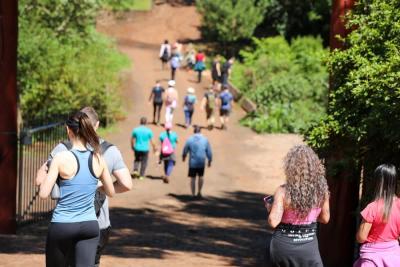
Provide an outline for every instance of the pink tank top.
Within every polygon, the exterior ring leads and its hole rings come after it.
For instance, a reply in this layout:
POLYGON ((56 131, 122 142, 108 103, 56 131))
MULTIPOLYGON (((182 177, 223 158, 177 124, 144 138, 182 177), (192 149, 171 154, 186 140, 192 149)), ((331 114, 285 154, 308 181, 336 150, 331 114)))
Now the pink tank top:
POLYGON ((281 222, 283 223, 297 225, 310 224, 317 221, 317 219, 321 211, 321 208, 313 208, 308 214, 305 218, 299 218, 295 212, 294 210, 285 210, 283 214, 281 222))

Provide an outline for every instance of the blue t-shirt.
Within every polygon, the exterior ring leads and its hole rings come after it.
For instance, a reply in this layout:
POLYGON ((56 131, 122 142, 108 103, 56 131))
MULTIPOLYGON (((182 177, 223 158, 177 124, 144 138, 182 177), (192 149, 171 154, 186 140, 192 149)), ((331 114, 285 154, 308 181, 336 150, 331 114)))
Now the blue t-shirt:
MULTIPOLYGON (((178 135, 174 132, 170 132, 168 138, 169 136, 169 139, 173 148, 176 149, 176 145, 178 140, 178 135)), ((161 142, 162 143, 167 136, 167 132, 165 131, 161 133, 159 138, 161 142)))
POLYGON ((228 91, 223 91, 220 95, 219 97, 221 101, 221 109, 224 110, 230 110, 231 108, 231 103, 233 99, 233 98, 232 94, 228 91))
POLYGON ((135 128, 132 133, 132 137, 135 139, 134 150, 144 152, 149 151, 149 143, 152 138, 153 138, 153 134, 152 130, 144 126, 140 126, 136 128, 135 128))
POLYGON ((206 163, 206 159, 211 162, 212 160, 212 152, 210 144, 207 139, 207 138, 200 134, 195 134, 192 136, 187 140, 183 150, 182 157, 186 157, 189 152, 190 157, 189 162, 189 167, 192 168, 204 168, 206 163))
POLYGON ((194 110, 194 106, 197 100, 196 96, 190 94, 185 97, 184 108, 185 111, 192 111, 194 110))

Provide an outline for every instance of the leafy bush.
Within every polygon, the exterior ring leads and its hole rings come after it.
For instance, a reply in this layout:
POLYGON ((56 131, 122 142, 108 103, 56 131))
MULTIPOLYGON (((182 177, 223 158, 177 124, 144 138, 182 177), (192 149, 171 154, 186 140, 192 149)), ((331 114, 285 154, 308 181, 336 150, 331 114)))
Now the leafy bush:
POLYGON ((118 91, 119 81, 119 73, 121 69, 129 65, 128 59, 118 53, 113 42, 96 32, 93 24, 85 24, 94 21, 88 14, 95 14, 98 7, 94 1, 34 1, 26 0, 20 2, 19 48, 18 69, 19 73, 18 80, 20 91, 20 106, 24 120, 36 120, 48 117, 63 115, 87 105, 93 106, 99 113, 103 121, 111 121, 121 112, 120 108, 118 91), (72 17, 67 16, 65 11, 71 11, 73 6, 77 6, 72 17), (79 10, 80 5, 84 10, 79 10))
POLYGON ((196 2, 197 9, 202 16, 202 30, 204 37, 227 44, 228 43, 237 41, 241 39, 247 39, 251 38, 256 27, 263 20, 265 7, 267 6, 269 0, 202 0, 196 2))
POLYGON ((309 35, 316 36, 322 36, 325 45, 328 43, 330 26, 331 0, 270 0, 265 10, 265 14, 263 22, 257 27, 256 32, 257 36, 263 36, 263 37, 280 34, 289 40, 299 36, 305 36, 309 35))
POLYGON ((256 114, 252 114, 246 118, 243 123, 259 132, 299 132, 307 127, 310 122, 319 120, 324 113, 327 100, 328 74, 323 61, 328 52, 323 48, 321 39, 310 37, 305 37, 294 39, 291 46, 282 36, 262 39, 254 39, 255 48, 239 52, 243 58, 243 63, 235 65, 232 77, 232 81, 243 93, 257 104, 258 110, 256 114))
POLYGON ((338 144, 345 143, 350 144, 350 149, 341 156, 345 159, 355 159, 364 170, 364 192, 369 190, 369 179, 374 168, 379 164, 385 162, 400 163, 400 75, 400 23, 400 0, 365 0, 359 2, 349 20, 349 26, 353 30, 345 40, 346 50, 334 50, 329 59, 329 68, 332 74, 332 88, 327 117, 319 123, 310 128, 306 136, 309 143, 327 155, 336 149, 338 144))

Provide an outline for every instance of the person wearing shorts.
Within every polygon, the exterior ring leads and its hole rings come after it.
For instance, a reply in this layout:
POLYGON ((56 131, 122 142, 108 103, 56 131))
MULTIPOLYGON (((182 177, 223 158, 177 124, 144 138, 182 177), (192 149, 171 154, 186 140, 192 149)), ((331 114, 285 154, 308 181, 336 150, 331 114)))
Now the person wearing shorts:
POLYGON ((221 125, 221 129, 226 130, 227 128, 226 124, 228 123, 229 119, 229 117, 232 107, 233 96, 232 95, 229 91, 228 86, 223 85, 223 90, 220 94, 219 96, 220 104, 220 115, 221 125))
POLYGON ((194 126, 194 134, 186 142, 183 150, 182 157, 183 162, 185 161, 188 154, 190 155, 189 162, 189 168, 188 175, 191 179, 190 184, 192 195, 194 198, 196 195, 196 179, 198 176, 198 186, 197 197, 200 198, 202 197, 202 190, 204 183, 204 175, 206 163, 208 159, 208 167, 211 167, 212 157, 212 152, 210 144, 207 138, 201 134, 201 128, 198 126, 194 126))

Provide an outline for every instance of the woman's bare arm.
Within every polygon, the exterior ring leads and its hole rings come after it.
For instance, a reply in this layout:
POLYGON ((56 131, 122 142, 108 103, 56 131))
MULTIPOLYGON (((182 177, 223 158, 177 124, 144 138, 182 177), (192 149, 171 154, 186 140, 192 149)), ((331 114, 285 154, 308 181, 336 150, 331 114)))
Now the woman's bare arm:
POLYGON ((42 181, 40 185, 40 187, 39 194, 40 198, 46 199, 50 194, 59 174, 59 168, 60 156, 56 155, 53 159, 48 172, 47 174, 47 178, 42 181))
POLYGON ((367 222, 363 219, 359 227, 359 229, 356 235, 356 238, 359 243, 365 243, 366 241, 371 228, 372 224, 367 222))
POLYGON ((270 211, 268 219, 268 223, 272 228, 276 228, 279 224, 281 221, 283 215, 284 209, 284 189, 283 187, 279 187, 276 191, 274 195, 274 201, 272 205, 271 211, 270 211))
POLYGON ((329 197, 329 193, 327 193, 325 197, 325 199, 322 206, 320 215, 318 217, 317 221, 321 223, 326 224, 329 222, 330 218, 330 212, 329 197))

